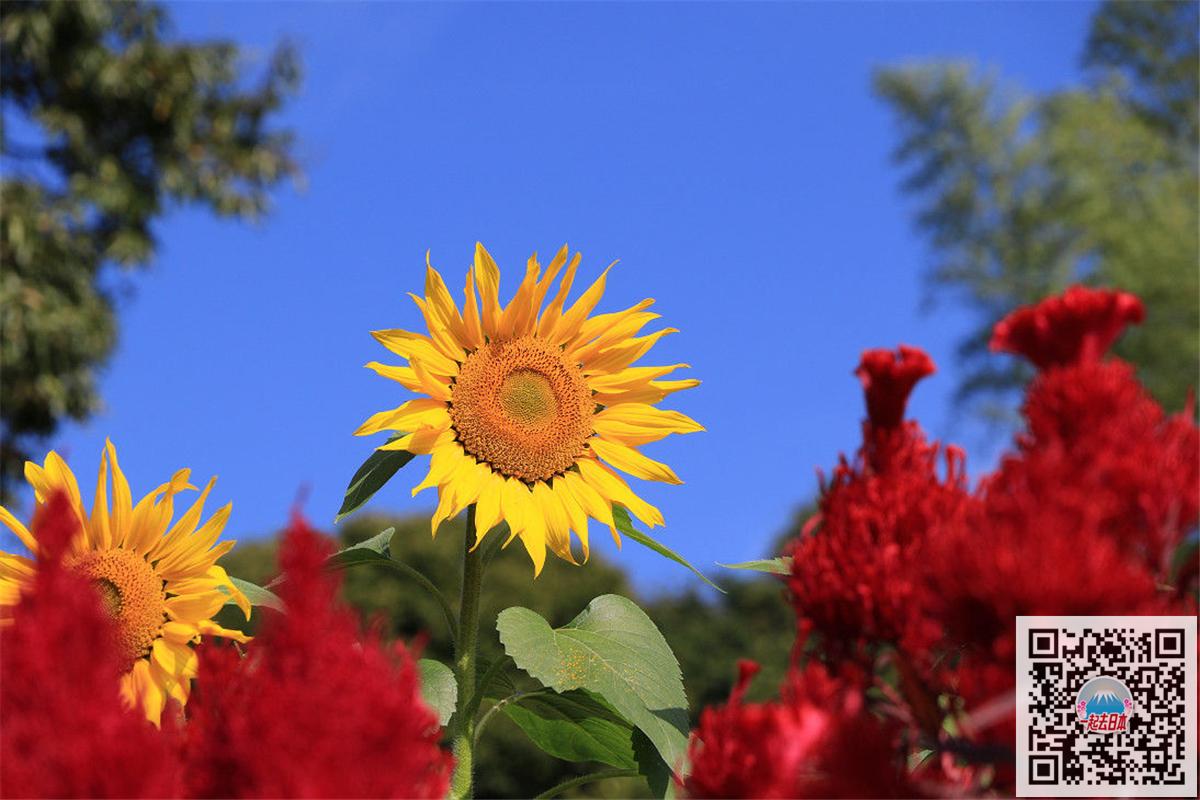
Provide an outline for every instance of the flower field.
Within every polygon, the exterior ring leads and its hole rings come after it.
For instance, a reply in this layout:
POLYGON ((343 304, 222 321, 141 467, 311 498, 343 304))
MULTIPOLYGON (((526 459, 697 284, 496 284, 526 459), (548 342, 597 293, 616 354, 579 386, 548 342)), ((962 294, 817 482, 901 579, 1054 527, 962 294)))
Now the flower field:
POLYGON ((1200 0, 674 3, 10 0, 0 1, 0 798, 526 798, 575 800, 1197 796, 1200 779, 1200 46, 1200 0))
POLYGON ((211 483, 176 520, 174 497, 194 488, 185 469, 135 504, 111 442, 101 458, 95 502, 86 510, 75 475, 56 453, 25 468, 38 504, 29 526, 5 510, 2 519, 33 555, 3 555, 4 626, 0 630, 0 780, 7 796, 218 797, 470 797, 475 745, 496 708, 523 705, 514 720, 548 755, 610 765, 571 784, 638 776, 658 792, 698 798, 972 796, 1013 791, 1015 617, 1034 614, 1196 613, 1195 527, 1200 510, 1199 433, 1192 409, 1168 416, 1108 348, 1144 311, 1137 296, 1077 286, 998 323, 990 345, 1038 368, 1022 407, 1026 425, 995 472, 968 481, 962 450, 929 439, 904 413, 910 393, 936 368, 918 347, 865 351, 856 371, 866 397, 861 446, 823 481, 819 508, 782 558, 733 566, 773 573, 794 607, 797 640, 778 700, 751 704, 743 697, 759 666, 747 660, 728 703, 705 709, 690 732, 678 661, 652 621, 631 600, 600 595, 570 623, 556 630, 529 608, 509 607, 497 620, 506 658, 480 668, 476 644, 489 555, 520 538, 536 579, 547 550, 586 570, 589 519, 685 565, 686 560, 634 525, 663 523, 658 511, 635 496, 613 467, 640 478, 678 483, 669 467, 642 456, 635 446, 700 426, 654 404, 697 381, 657 381, 673 368, 635 365, 662 333, 638 336, 649 300, 620 313, 589 316, 604 289, 603 276, 567 307, 577 256, 548 307, 540 305, 567 259, 565 247, 544 273, 533 258, 513 301, 501 307, 497 266, 480 246, 460 310, 431 266, 420 305, 430 333, 375 332, 407 366, 367 365, 421 397, 370 418, 358 435, 395 431, 352 479, 341 514, 352 513, 418 455, 431 455, 429 472, 413 492, 433 486, 441 498, 431 528, 465 512, 468 522, 461 597, 442 600, 456 644, 453 662, 418 661, 412 645, 385 642, 339 601, 339 570, 388 559, 391 533, 337 553, 297 515, 283 540, 279 576, 269 589, 231 578, 217 562, 234 543, 217 544, 229 506, 200 522, 211 483), (266 618, 253 638, 211 620, 226 603, 266 618), (505 669, 521 671, 543 688, 505 695, 505 669))

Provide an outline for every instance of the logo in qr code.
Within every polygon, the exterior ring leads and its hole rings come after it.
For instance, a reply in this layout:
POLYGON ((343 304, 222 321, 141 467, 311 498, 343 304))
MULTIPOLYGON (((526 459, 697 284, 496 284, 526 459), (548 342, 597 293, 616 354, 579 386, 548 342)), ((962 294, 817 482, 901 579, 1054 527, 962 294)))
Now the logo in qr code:
POLYGON ((1129 721, 1133 708, 1132 694, 1124 682, 1114 677, 1101 676, 1088 681, 1077 693, 1075 707, 1078 720, 1082 723, 1087 731, 1112 732, 1127 730, 1129 721))

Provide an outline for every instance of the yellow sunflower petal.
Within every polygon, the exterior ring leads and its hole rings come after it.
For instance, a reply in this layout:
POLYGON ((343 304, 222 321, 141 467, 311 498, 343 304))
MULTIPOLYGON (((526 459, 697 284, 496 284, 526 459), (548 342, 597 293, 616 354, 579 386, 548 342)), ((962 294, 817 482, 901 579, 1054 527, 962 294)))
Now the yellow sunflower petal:
POLYGON ((660 511, 637 496, 620 477, 599 462, 585 459, 580 461, 578 465, 581 474, 585 481, 603 497, 611 503, 618 503, 628 508, 631 513, 649 527, 661 526, 665 524, 660 511))
POLYGON ((594 376, 589 378, 588 382, 592 389, 599 393, 624 391, 647 384, 651 381, 661 377, 681 368, 687 368, 691 365, 683 363, 663 366, 653 366, 629 367, 618 372, 594 376))
POLYGON ((427 250, 426 258, 427 266, 425 292, 431 313, 441 329, 448 333, 455 341, 460 350, 470 349, 461 314, 440 274, 430 263, 430 255, 427 250))
POLYGON ((649 312, 635 312, 631 311, 613 315, 615 318, 603 332, 591 341, 585 341, 586 333, 581 332, 576 345, 568 348, 567 353, 568 357, 583 364, 586 372, 590 363, 598 358, 600 354, 609 348, 631 339, 636 334, 646 325, 662 316, 658 314, 649 312))
POLYGON ((0 505, 0 523, 9 529, 31 552, 36 554, 38 551, 37 541, 30 531, 5 508, 0 505))
POLYGON ((499 331, 500 319, 499 287, 500 273, 498 266, 481 243, 477 242, 474 260, 474 277, 479 289, 481 305, 481 319, 484 335, 493 336, 499 331))
POLYGON ((524 336, 531 333, 536 322, 537 310, 533 305, 538 286, 538 277, 540 273, 540 267, 535 253, 528 259, 525 276, 509 304, 502 313, 499 331, 496 338, 503 340, 524 336))
POLYGON ((608 273, 616 263, 605 269, 601 275, 571 307, 568 311, 564 313, 560 322, 553 330, 552 341, 556 343, 564 343, 569 342, 577 335, 588 315, 596 307, 604 292, 608 273))
POLYGON ((136 660, 130 672, 126 675, 121 687, 122 695, 130 707, 140 707, 148 720, 157 727, 160 723, 162 711, 165 705, 166 696, 161 685, 151 677, 150 662, 144 658, 136 660))
POLYGON ((598 405, 613 406, 626 403, 648 404, 652 405, 661 401, 667 396, 677 391, 693 388, 700 385, 702 381, 695 379, 684 379, 668 381, 651 381, 641 386, 613 393, 605 392, 598 392, 593 396, 598 405))
POLYGON ((197 623, 198 630, 202 635, 213 636, 218 636, 238 642, 243 644, 249 642, 252 638, 241 631, 225 628, 210 620, 202 620, 197 623))
POLYGON ((110 522, 113 532, 114 544, 119 544, 123 539, 123 532, 128 530, 131 523, 133 508, 131 491, 127 480, 119 465, 116 450, 111 441, 106 439, 106 452, 112 472, 112 508, 110 514, 110 522))
POLYGON ((172 620, 195 623, 210 618, 225 604, 226 596, 220 592, 214 591, 183 595, 168 598, 165 603, 165 609, 172 620))
POLYGON ((660 440, 673 433, 689 433, 703 431, 703 426, 680 412, 660 409, 647 404, 628 403, 607 408, 595 415, 593 422, 594 430, 604 438, 633 446, 637 446, 660 440))
POLYGON ((669 466, 649 458, 633 448, 615 441, 610 441, 600 437, 595 437, 588 442, 599 457, 611 465, 629 474, 642 479, 662 482, 675 485, 683 483, 669 466))
POLYGON ((619 371, 624 369, 647 353, 662 337, 679 332, 673 328, 667 328, 648 335, 630 339, 620 344, 616 344, 589 358, 583 365, 584 374, 589 376, 619 371))
POLYGON ((400 407, 374 414, 355 431, 356 436, 370 435, 385 430, 411 431, 423 427, 437 427, 448 420, 446 402, 429 398, 419 398, 403 403, 400 407))
POLYGON ((587 563, 590 553, 588 534, 588 514, 576 498, 564 476, 559 475, 552 482, 552 490, 566 512, 570 523, 570 527, 579 537, 583 552, 583 561, 587 563))
POLYGON ((476 349, 484 343, 484 336, 475 287, 474 273, 468 270, 464 290, 464 301, 463 320, 465 343, 468 349, 476 349))
POLYGON ((502 521, 501 508, 501 495, 503 490, 504 478, 500 474, 491 472, 484 480, 480 488, 475 519, 476 527, 474 532, 476 548, 487 534, 502 521))
POLYGON ((425 489, 439 486, 445 483, 448 478, 457 467, 464 454, 460 445, 451 439, 433 449, 429 472, 425 479, 412 490, 413 497, 425 489))
POLYGON ((392 352, 410 361, 419 360, 431 371, 441 376, 448 377, 458 374, 458 365, 455 360, 442 354, 430 337, 397 329, 371 331, 371 336, 392 352))
POLYGON ((447 426, 441 429, 433 428, 424 428, 396 439, 378 447, 377 450, 392 451, 405 451, 415 454, 430 454, 439 446, 453 442, 455 434, 450 428, 447 419, 447 426))
POLYGON ((570 548, 570 519, 559 498, 544 481, 539 481, 534 484, 532 494, 535 512, 544 521, 546 543, 555 554, 573 564, 577 565, 570 548))
POLYGON ((537 332, 540 337, 549 340, 554 340, 556 330, 562 321, 562 311, 581 260, 581 255, 577 252, 567 267, 555 297, 545 311, 540 315, 537 332))
POLYGON ((109 549, 113 544, 113 540, 108 511, 108 461, 106 452, 102 452, 89 528, 93 545, 99 549, 109 549))
POLYGON ((34 577, 35 571, 34 561, 22 556, 0 552, 0 580, 8 580, 23 584, 34 577))
POLYGON ((181 542, 170 552, 165 554, 155 567, 163 577, 169 580, 192 571, 202 574, 211 564, 211 549, 221 534, 231 514, 232 503, 220 508, 198 529, 189 537, 181 542))
POLYGON ((197 624, 174 621, 168 621, 163 624, 162 635, 165 640, 178 644, 187 644, 197 639, 200 634, 197 624))

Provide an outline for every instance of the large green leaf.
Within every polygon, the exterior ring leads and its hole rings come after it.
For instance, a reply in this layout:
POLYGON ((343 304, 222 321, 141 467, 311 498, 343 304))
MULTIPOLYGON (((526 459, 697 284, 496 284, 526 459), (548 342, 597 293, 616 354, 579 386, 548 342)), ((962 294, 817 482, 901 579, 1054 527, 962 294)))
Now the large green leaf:
POLYGON ((638 772, 645 778, 652 793, 656 797, 668 797, 673 795, 674 782, 671 769, 664 761, 662 756, 651 742, 641 730, 635 730, 632 742, 633 750, 638 772))
MULTIPOLYGON (((256 584, 234 577, 230 577, 230 581, 242 592, 253 606, 268 607, 281 612, 285 610, 282 600, 275 594, 269 590, 256 584)), ((226 601, 226 605, 235 605, 235 600, 231 597, 226 601)))
POLYGON ((561 629, 552 629, 540 615, 521 606, 507 609, 498 616, 497 628, 506 651, 518 666, 546 686, 560 692, 583 688, 600 695, 623 717, 644 731, 668 765, 679 763, 685 753, 688 729, 687 705, 679 665, 665 639, 645 613, 629 599, 613 595, 603 595, 593 600, 581 614, 561 629))
POLYGON ((791 575, 792 557, 778 557, 771 559, 756 560, 729 564, 717 562, 718 566, 729 569, 754 571, 773 574, 786 575, 791 575))
MULTIPOLYGON (((382 450, 375 450, 357 470, 347 487, 342 505, 334 519, 335 523, 354 512, 364 504, 390 480, 395 473, 410 462, 416 456, 406 451, 382 450)), ((393 436, 389 441, 394 441, 401 436, 393 436)))
POLYGON ((632 744, 633 726, 600 701, 583 690, 573 690, 561 694, 543 693, 533 694, 503 706, 503 711, 543 751, 555 757, 570 761, 594 761, 632 770, 637 767, 632 744))
POLYGON ((360 564, 391 560, 390 551, 390 543, 395 531, 394 527, 385 530, 377 535, 352 546, 339 551, 330 556, 326 563, 328 567, 333 569, 346 568, 360 564))
POLYGON ((685 567, 701 578, 705 583, 718 591, 725 593, 723 589, 711 580, 679 554, 634 527, 627 508, 615 503, 612 507, 614 523, 621 533, 636 542, 685 567))
POLYGON ((454 712, 457 700, 457 683, 452 670, 447 665, 432 659, 420 659, 418 663, 421 686, 421 695, 425 703, 437 714, 440 725, 445 726, 454 712))

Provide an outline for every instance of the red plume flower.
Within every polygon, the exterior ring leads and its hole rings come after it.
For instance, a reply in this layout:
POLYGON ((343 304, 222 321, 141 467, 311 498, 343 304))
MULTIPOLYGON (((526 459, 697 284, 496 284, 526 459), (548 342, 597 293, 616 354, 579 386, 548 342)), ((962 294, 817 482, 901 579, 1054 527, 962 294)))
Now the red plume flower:
POLYGON ((58 493, 44 506, 34 523, 39 547, 37 570, 30 589, 14 609, 12 625, 0 628, 0 786, 7 797, 162 797, 178 795, 178 763, 165 735, 148 723, 143 715, 126 707, 119 693, 119 677, 124 670, 124 658, 118 647, 115 627, 93 586, 63 566, 63 557, 78 527, 69 499, 58 493))
POLYGON ((749 682, 759 665, 743 660, 739 665, 740 677, 726 706, 705 709, 689 744, 688 757, 692 772, 679 783, 685 797, 700 798, 900 797, 913 794, 903 777, 894 727, 879 720, 866 709, 861 688, 852 682, 832 678, 820 665, 810 665, 803 673, 793 673, 779 703, 746 704, 742 701, 749 682))
POLYGON ((1049 298, 1037 304, 1023 307, 1004 318, 995 326, 990 344, 990 349, 1022 355, 1041 370, 1053 366, 1099 360, 1129 323, 1140 323, 1144 317, 1144 307, 1138 297, 1125 292, 1073 286, 1062 295, 1049 298))
POLYGON ((447 791, 452 758, 440 748, 437 716, 422 703, 414 660, 400 645, 386 649, 374 633, 362 640, 354 614, 337 604, 338 578, 323 568, 331 547, 297 517, 285 537, 281 558, 284 579, 279 592, 288 613, 270 617, 244 658, 232 648, 207 647, 202 651, 197 691, 189 705, 186 754, 189 761, 188 794, 199 797, 370 797, 441 798, 447 791))
POLYGON ((868 644, 912 641, 914 648, 937 639, 940 633, 923 615, 925 589, 917 568, 927 532, 935 524, 959 515, 967 500, 962 452, 952 447, 945 451, 946 478, 939 477, 940 446, 928 443, 917 423, 901 421, 909 392, 918 380, 933 371, 932 360, 921 350, 901 346, 897 355, 884 349, 865 352, 857 373, 862 379, 871 416, 863 425, 863 444, 853 465, 842 458, 830 481, 822 487, 818 514, 791 548, 792 570, 788 583, 800 625, 801 646, 811 631, 820 635, 824 657, 832 663, 849 658, 869 664, 868 644))
POLYGON ((868 350, 863 353, 860 364, 855 371, 863 386, 869 418, 872 425, 882 428, 893 428, 899 425, 903 419, 908 397, 916 383, 925 377, 934 373, 936 368, 931 358, 923 350, 901 344, 896 353, 883 349, 868 350))

